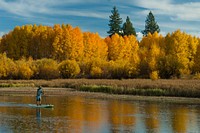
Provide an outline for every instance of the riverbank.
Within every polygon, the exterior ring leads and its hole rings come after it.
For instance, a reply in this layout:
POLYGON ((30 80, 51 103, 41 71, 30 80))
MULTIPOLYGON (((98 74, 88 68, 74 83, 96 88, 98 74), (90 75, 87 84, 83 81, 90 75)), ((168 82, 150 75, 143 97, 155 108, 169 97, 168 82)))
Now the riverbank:
POLYGON ((53 80, 0 80, 0 86, 1 88, 8 87, 35 87, 39 86, 55 88, 71 88, 78 91, 95 92, 100 92, 112 94, 128 95, 145 96, 154 96, 175 97, 181 97, 200 98, 200 81, 198 80, 173 79, 169 80, 161 79, 153 81, 154 80, 146 79, 125 79, 121 80, 103 79, 57 79, 53 80))
MULTIPOLYGON (((175 97, 149 96, 140 96, 128 95, 124 95, 110 94, 97 92, 93 93, 94 92, 89 92, 77 91, 76 89, 66 88, 59 88, 47 87, 43 87, 45 94, 44 96, 49 97, 60 97, 64 96, 69 97, 79 96, 87 98, 95 99, 114 100, 134 101, 147 102, 156 102, 169 103, 192 104, 200 104, 200 98, 191 98, 179 97, 175 97)), ((1 87, 0 90, 0 96, 28 96, 35 97, 36 91, 37 91, 37 87, 1 87)))

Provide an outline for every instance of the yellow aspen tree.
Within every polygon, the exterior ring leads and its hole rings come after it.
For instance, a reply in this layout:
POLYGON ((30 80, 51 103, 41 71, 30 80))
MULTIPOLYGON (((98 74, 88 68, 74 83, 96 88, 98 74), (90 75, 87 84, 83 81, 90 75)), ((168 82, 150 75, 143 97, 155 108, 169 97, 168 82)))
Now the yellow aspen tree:
POLYGON ((111 37, 111 38, 109 37, 105 38, 105 42, 107 43, 108 47, 108 58, 110 61, 114 61, 111 66, 112 67, 111 72, 110 72, 113 78, 117 78, 121 77, 121 78, 125 77, 125 78, 129 77, 133 77, 136 76, 138 68, 139 60, 138 50, 139 46, 138 47, 138 42, 135 36, 131 35, 122 37, 117 34, 116 34, 111 37))
POLYGON ((50 48, 49 50, 47 45, 46 47, 46 43, 48 40, 48 35, 46 33, 47 28, 46 26, 38 25, 40 26, 35 27, 37 26, 34 26, 33 41, 34 42, 31 47, 30 49, 32 57, 35 59, 39 59, 47 57, 46 56, 46 52, 50 50, 50 48))
POLYGON ((172 57, 171 59, 175 61, 176 59, 177 63, 170 65, 174 65, 177 64, 177 66, 173 66, 178 70, 172 70, 178 72, 173 76, 178 76, 178 77, 182 75, 189 74, 190 74, 189 65, 190 60, 188 59, 189 55, 188 50, 189 52, 188 45, 189 47, 188 40, 188 35, 186 33, 182 32, 179 30, 177 30, 170 35, 166 36, 165 40, 166 46, 165 53, 166 51, 166 56, 170 56, 172 57))
POLYGON ((8 41, 7 45, 8 45, 6 49, 7 51, 5 52, 9 54, 7 56, 10 58, 19 59, 20 57, 20 48, 19 44, 22 40, 20 38, 20 32, 21 28, 18 26, 17 25, 11 33, 10 32, 11 36, 10 41, 8 41), (11 54, 10 52, 10 48, 12 49, 11 47, 13 47, 13 49, 11 54))
POLYGON ((99 55, 101 59, 107 60, 108 58, 108 47, 105 41, 103 40, 105 39, 100 38, 98 45, 99 45, 99 55))
POLYGON ((129 57, 127 57, 129 60, 128 71, 128 75, 129 77, 133 77, 137 75, 138 73, 138 67, 140 60, 138 51, 139 49, 139 47, 137 39, 134 35, 128 35, 130 36, 126 36, 124 37, 126 45, 127 45, 127 56, 129 57))
POLYGON ((0 55, 0 78, 3 79, 11 79, 16 77, 17 73, 17 69, 16 65, 14 61, 7 57, 5 53, 1 54, 0 55))
POLYGON ((63 31, 61 27, 59 26, 61 25, 56 24, 58 25, 54 25, 53 29, 54 31, 55 37, 54 35, 54 40, 52 46, 53 44, 53 58, 59 61, 63 60, 63 56, 62 56, 64 52, 63 49, 63 43, 62 45, 63 37, 63 31))
POLYGON ((16 43, 11 43, 13 42, 13 38, 12 33, 14 32, 9 32, 9 33, 2 36, 2 38, 0 48, 0 52, 2 53, 6 53, 7 57, 13 58, 14 59, 16 51, 17 47, 16 43))
POLYGON ((78 60, 82 59, 84 47, 83 42, 83 36, 81 31, 79 27, 74 28, 70 25, 62 25, 62 27, 59 26, 61 25, 55 25, 54 28, 54 33, 55 35, 53 43, 54 54, 54 58, 60 61, 68 59, 71 60, 78 60))
POLYGON ((23 58, 19 60, 18 60, 15 62, 17 67, 18 73, 17 72, 17 77, 20 79, 30 79, 33 75, 34 73, 32 69, 31 71, 31 67, 28 61, 24 58, 23 58))
POLYGON ((32 40, 29 44, 28 48, 29 56, 30 56, 34 59, 37 59, 37 54, 36 49, 38 49, 40 48, 36 45, 38 45, 37 40, 37 36, 36 35, 38 26, 35 24, 34 24, 32 28, 32 40))
POLYGON ((38 29, 39 30, 38 33, 37 37, 39 49, 38 50, 38 57, 39 55, 38 59, 45 58, 52 58, 53 56, 53 46, 52 46, 54 39, 53 29, 51 27, 45 26, 39 26, 38 29))
POLYGON ((28 57, 29 55, 29 45, 32 41, 32 25, 26 25, 21 27, 17 26, 15 27, 13 31, 10 32, 2 37, 1 45, 4 45, 1 48, 1 52, 6 52, 6 53, 9 58, 18 59, 19 59, 24 56, 24 57, 28 57))
POLYGON ((194 74, 199 74, 200 72, 200 39, 198 39, 198 43, 196 52, 194 56, 194 64, 192 68, 194 68, 192 70, 194 74))
POLYGON ((44 57, 47 58, 53 58, 53 44, 54 38, 55 34, 54 36, 54 32, 52 28, 53 27, 50 27, 48 26, 44 34, 43 39, 47 39, 45 42, 44 57))
POLYGON ((77 61, 82 59, 83 55, 84 48, 83 41, 83 35, 79 27, 77 27, 69 31, 70 35, 69 33, 70 37, 69 35, 70 38, 70 42, 67 47, 69 49, 68 54, 69 55, 68 59, 73 60, 77 60, 77 61))
POLYGON ((61 43, 62 47, 61 47, 63 52, 62 55, 62 60, 70 59, 70 53, 72 52, 71 47, 71 38, 70 33, 71 35, 70 31, 74 28, 70 25, 62 25, 62 29, 63 31, 61 43))
POLYGON ((84 52, 84 58, 89 58, 87 59, 96 58, 106 59, 107 55, 107 46, 105 42, 100 37, 97 33, 84 32, 83 35, 84 52))
POLYGON ((193 68, 193 66, 198 62, 194 62, 194 59, 197 52, 197 48, 199 44, 199 42, 198 38, 194 37, 190 35, 188 35, 188 54, 189 64, 189 68, 191 73, 194 73, 193 68))
POLYGON ((157 64, 158 60, 161 55, 161 48, 163 37, 156 32, 154 34, 150 34, 150 33, 141 40, 140 45, 140 57, 141 61, 140 66, 140 72, 143 76, 148 77, 153 73, 151 72, 157 72, 158 74, 158 69, 157 64))
POLYGON ((20 28, 20 29, 18 33, 15 34, 18 34, 18 40, 16 40, 17 45, 19 53, 17 54, 19 54, 19 58, 18 59, 22 57, 27 57, 28 55, 28 46, 30 41, 31 43, 31 36, 28 35, 31 35, 32 29, 32 25, 25 25, 21 27, 20 28))
POLYGON ((124 47, 125 46, 123 37, 122 37, 117 34, 113 34, 111 38, 109 37, 105 38, 105 42, 107 43, 108 47, 108 60, 112 60, 115 61, 120 59, 123 58, 123 53, 125 52, 124 47))

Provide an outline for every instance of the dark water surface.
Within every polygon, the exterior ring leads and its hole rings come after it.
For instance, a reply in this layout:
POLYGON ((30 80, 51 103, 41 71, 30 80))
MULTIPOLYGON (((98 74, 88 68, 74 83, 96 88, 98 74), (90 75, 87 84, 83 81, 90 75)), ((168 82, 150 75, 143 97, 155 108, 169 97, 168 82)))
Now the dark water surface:
POLYGON ((139 133, 144 133, 148 132, 153 133, 200 133, 200 105, 180 104, 158 103, 146 102, 130 101, 110 100, 94 99, 86 98, 79 96, 65 96, 47 97, 43 98, 43 103, 49 103, 54 104, 54 109, 47 109, 43 108, 39 109, 29 107, 28 104, 35 103, 35 97, 25 96, 0 96, 0 132, 54 132, 85 133, 123 133, 125 132, 130 133, 134 132, 139 133))

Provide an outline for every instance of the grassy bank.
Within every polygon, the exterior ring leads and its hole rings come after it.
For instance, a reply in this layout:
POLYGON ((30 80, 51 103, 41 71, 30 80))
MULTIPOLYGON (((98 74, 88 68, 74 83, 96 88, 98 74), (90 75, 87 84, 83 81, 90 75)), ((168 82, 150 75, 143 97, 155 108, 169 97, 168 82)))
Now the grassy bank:
POLYGON ((200 81, 198 80, 184 80, 182 79, 164 80, 163 79, 159 80, 153 81, 149 79, 129 79, 119 80, 99 79, 58 79, 54 80, 0 80, 0 87, 18 87, 31 86, 36 87, 40 85, 47 87, 71 88, 73 88, 80 91, 101 92, 113 94, 122 94, 133 95, 154 96, 166 96, 187 97, 191 97, 200 98, 200 81))

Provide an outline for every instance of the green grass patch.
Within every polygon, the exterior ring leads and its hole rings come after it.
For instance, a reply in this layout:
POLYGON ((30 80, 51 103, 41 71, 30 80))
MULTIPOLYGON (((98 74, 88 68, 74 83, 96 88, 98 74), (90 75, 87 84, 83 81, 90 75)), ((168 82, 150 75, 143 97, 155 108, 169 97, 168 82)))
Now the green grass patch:
POLYGON ((160 89, 135 89, 120 87, 106 86, 102 85, 104 86, 90 85, 82 85, 84 86, 79 86, 81 87, 77 90, 85 91, 94 92, 100 92, 112 94, 121 94, 136 95, 153 96, 163 96, 168 95, 167 91, 160 89))
POLYGON ((6 87, 32 87, 36 86, 32 83, 0 83, 0 87, 3 87, 1 88, 6 87))
POLYGON ((139 88, 127 88, 114 86, 96 85, 83 85, 81 86, 77 89, 81 91, 96 92, 100 92, 112 94, 120 94, 133 95, 150 96, 170 96, 187 97, 199 97, 200 95, 200 94, 195 91, 190 91, 182 89, 168 89, 150 88, 146 89, 148 88, 143 89, 139 88))

